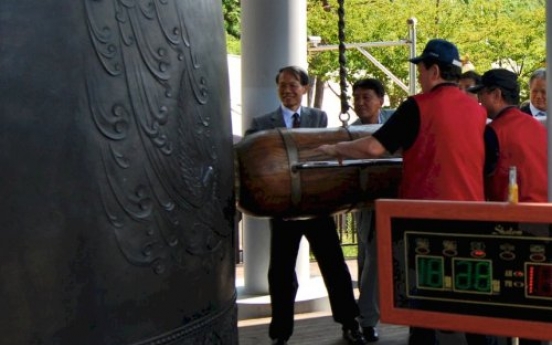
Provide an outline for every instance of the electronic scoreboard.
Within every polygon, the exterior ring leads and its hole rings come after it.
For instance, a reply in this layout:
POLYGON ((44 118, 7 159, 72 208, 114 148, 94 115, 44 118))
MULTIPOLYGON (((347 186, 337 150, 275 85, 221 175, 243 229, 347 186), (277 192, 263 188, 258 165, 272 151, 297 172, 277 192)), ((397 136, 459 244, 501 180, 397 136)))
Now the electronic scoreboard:
POLYGON ((376 204, 377 218, 378 262, 380 269, 380 300, 381 318, 383 322, 478 333, 548 340, 552 339, 552 239, 550 232, 552 221, 552 204, 524 204, 390 200, 377 200, 376 204))

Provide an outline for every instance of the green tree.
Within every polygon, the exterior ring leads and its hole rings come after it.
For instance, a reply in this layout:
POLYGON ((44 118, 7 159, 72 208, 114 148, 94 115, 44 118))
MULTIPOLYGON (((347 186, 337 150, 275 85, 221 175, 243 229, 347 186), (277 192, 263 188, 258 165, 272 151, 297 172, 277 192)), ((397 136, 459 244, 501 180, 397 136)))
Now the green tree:
POLYGON ((240 42, 241 34, 241 5, 240 0, 222 0, 222 6, 224 22, 226 33, 227 51, 231 54, 239 54, 241 50, 240 42))
MULTIPOLYGON (((535 69, 543 66, 545 57, 545 0, 527 0, 522 2, 515 0, 405 0, 398 1, 382 0, 345 0, 345 34, 347 43, 386 42, 408 38, 407 19, 413 17, 417 19, 417 30, 418 54, 429 39, 438 37, 447 39, 457 44, 462 56, 470 59, 480 73, 498 65, 512 69, 519 74, 522 87, 526 90, 526 82, 529 74, 535 69)), ((320 0, 308 0, 308 29, 309 35, 321 36, 323 44, 338 44, 338 29, 337 0, 329 0, 330 11, 322 6, 320 0)), ((360 77, 371 76, 385 80, 392 105, 396 106, 406 95, 404 91, 391 83, 388 77, 370 62, 358 51, 351 49, 347 51, 349 81, 353 82, 360 77)), ((409 56, 409 47, 379 47, 365 49, 407 85, 408 80, 409 56)), ((339 66, 337 50, 330 52, 318 52, 309 54, 309 70, 322 80, 334 79, 339 66)))
POLYGON ((241 5, 240 0, 222 0, 222 5, 223 15, 225 27, 227 33, 234 38, 239 39, 241 35, 241 5))

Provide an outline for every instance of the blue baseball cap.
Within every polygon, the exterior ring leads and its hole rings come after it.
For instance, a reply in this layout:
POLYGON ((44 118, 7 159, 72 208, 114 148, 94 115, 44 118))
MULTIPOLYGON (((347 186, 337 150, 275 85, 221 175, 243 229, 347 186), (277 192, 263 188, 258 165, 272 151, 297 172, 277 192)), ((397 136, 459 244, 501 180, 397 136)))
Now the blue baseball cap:
POLYGON ((462 67, 457 47, 452 43, 443 39, 431 39, 426 45, 421 55, 417 57, 410 59, 409 61, 415 64, 425 60, 436 60, 444 63, 462 67))

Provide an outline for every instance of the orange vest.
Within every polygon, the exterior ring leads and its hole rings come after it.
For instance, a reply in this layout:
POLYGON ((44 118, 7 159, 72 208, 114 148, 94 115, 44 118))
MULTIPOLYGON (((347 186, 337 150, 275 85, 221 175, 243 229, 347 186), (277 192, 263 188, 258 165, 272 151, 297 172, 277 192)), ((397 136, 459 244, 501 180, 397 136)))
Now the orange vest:
POLYGON ((412 96, 419 108, 420 114, 420 128, 413 145, 403 153, 403 177, 400 194, 401 198, 407 199, 484 201, 484 193, 483 175, 485 154, 484 145, 484 132, 486 121, 486 112, 476 101, 463 93, 455 85, 439 86, 428 93, 412 96))
POLYGON ((499 146, 499 155, 496 168, 492 175, 486 178, 486 196, 491 201, 506 201, 508 193, 509 171, 509 166, 515 166, 517 171, 517 180, 519 193, 518 198, 520 202, 547 202, 547 134, 544 126, 532 117, 515 108, 511 108, 506 110, 489 124, 497 135, 499 146))

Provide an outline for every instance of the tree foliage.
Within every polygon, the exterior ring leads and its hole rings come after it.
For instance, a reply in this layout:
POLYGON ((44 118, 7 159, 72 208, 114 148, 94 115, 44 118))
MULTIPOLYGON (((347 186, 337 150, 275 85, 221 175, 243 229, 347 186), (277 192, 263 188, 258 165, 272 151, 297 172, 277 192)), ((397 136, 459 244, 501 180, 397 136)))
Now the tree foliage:
POLYGON ((240 0, 222 0, 222 5, 224 21, 225 27, 227 34, 236 39, 239 39, 241 35, 241 7, 240 0))
MULTIPOLYGON (((491 68, 500 66, 511 69, 520 75, 521 88, 526 92, 528 76, 537 68, 545 66, 545 0, 403 0, 399 1, 381 0, 345 0, 345 35, 347 43, 386 42, 394 42, 408 38, 407 18, 416 18, 417 48, 418 55, 427 41, 433 38, 442 38, 452 41, 458 46, 461 56, 473 63, 477 72, 482 73, 491 68)), ((338 44, 338 0, 327 0, 330 8, 322 6, 322 0, 308 0, 308 35, 320 36, 323 44, 338 44)), ((350 48, 347 52, 347 65, 350 82, 365 76, 372 76, 386 81, 388 93, 394 107, 407 95, 404 91, 392 83, 388 77, 356 50, 350 48)), ((408 85, 409 54, 411 48, 404 46, 370 48, 366 50, 404 82, 408 85)), ((339 66, 337 50, 329 52, 313 52, 309 54, 309 71, 324 79, 334 78, 339 66)))

